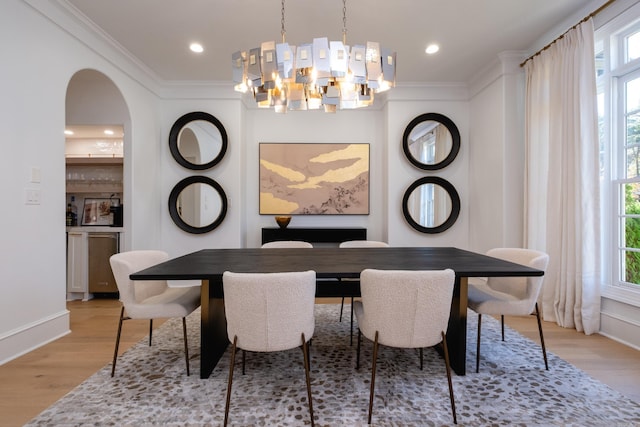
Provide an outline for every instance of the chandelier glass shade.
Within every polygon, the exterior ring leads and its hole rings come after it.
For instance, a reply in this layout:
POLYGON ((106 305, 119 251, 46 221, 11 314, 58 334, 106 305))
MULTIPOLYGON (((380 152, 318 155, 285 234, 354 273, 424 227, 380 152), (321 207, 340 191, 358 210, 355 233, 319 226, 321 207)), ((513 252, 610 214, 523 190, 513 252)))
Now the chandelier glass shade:
POLYGON ((368 42, 364 45, 346 45, 346 0, 343 0, 343 41, 329 41, 326 37, 314 38, 312 42, 294 46, 285 42, 284 17, 284 0, 282 0, 282 43, 269 41, 247 51, 239 51, 232 54, 233 81, 235 90, 244 93, 250 91, 259 107, 272 108, 277 112, 283 113, 289 110, 310 110, 323 109, 327 112, 334 112, 339 109, 351 109, 369 106, 373 103, 375 93, 382 92, 395 86, 396 64, 396 53, 381 47, 378 42, 368 42))

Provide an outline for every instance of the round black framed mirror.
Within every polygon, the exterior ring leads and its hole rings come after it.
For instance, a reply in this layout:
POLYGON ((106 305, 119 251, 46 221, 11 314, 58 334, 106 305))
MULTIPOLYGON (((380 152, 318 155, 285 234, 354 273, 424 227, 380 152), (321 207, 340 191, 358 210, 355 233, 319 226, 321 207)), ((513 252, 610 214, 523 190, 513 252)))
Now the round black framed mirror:
POLYGON ((203 170, 211 168, 221 161, 227 150, 228 140, 226 130, 220 121, 211 114, 204 112, 191 112, 180 117, 172 126, 169 136, 169 145, 172 156, 180 165, 192 170, 203 170))
POLYGON ((424 170, 434 170, 441 169, 450 164, 458 154, 460 147, 460 134, 458 128, 450 118, 438 113, 427 113, 414 118, 405 129, 403 136, 403 150, 408 160, 415 166, 424 170))
POLYGON ((195 234, 202 234, 213 230, 220 225, 226 215, 227 209, 227 197, 221 186, 213 179, 203 176, 190 176, 177 183, 170 193, 168 205, 171 218, 178 227, 185 231, 195 234))
POLYGON ((413 228, 420 232, 432 234, 443 232, 451 227, 458 218, 460 210, 460 198, 454 186, 449 182, 439 177, 423 177, 412 183, 403 195, 403 213, 406 220, 413 228))

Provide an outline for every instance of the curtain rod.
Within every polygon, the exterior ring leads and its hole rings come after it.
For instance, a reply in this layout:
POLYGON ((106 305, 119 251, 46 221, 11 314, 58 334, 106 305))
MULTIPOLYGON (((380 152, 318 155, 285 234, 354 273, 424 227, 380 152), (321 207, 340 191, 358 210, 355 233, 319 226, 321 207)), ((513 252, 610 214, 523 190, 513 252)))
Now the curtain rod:
POLYGON ((614 0, 608 0, 608 1, 585 17, 576 24, 567 30, 562 34, 538 51, 529 57, 520 64, 520 67, 522 67, 529 61, 551 47, 555 43, 560 40, 570 31, 574 29, 579 25, 591 18, 595 16, 610 5, 616 1, 614 0))

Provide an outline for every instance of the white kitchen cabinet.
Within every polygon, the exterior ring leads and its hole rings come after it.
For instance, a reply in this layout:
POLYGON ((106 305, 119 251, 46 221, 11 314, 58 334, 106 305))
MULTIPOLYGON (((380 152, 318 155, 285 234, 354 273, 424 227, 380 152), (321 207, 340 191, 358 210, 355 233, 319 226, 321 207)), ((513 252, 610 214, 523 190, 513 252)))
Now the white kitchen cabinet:
POLYGON ((87 233, 79 231, 67 231, 67 300, 72 300, 81 299, 85 301, 90 299, 88 288, 88 256, 87 233))
MULTIPOLYGON (((113 233, 117 233, 117 238, 118 242, 123 230, 121 227, 71 227, 67 229, 67 300, 76 300, 80 299, 86 301, 94 297, 92 292, 105 293, 112 293, 115 287, 111 286, 103 290, 94 286, 92 291, 90 284, 90 278, 99 281, 99 285, 102 284, 101 275, 90 274, 89 245, 90 234, 103 235, 113 233)), ((97 265, 102 271, 102 275, 111 268, 108 263, 108 253, 99 260, 97 265)), ((94 269, 96 268, 95 264, 96 260, 94 258, 94 269)))

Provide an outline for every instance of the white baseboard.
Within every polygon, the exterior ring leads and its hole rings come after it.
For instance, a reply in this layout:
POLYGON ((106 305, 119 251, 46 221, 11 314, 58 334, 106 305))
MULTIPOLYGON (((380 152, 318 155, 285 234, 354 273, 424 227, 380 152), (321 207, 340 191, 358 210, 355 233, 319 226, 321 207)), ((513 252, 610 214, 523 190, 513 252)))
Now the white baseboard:
POLYGON ((615 341, 619 342, 640 351, 640 325, 633 321, 628 319, 611 313, 601 312, 600 330, 600 334, 615 341))
POLYGON ((70 333, 70 314, 68 310, 64 310, 47 317, 9 332, 0 337, 0 366, 27 353, 53 341, 70 333))

